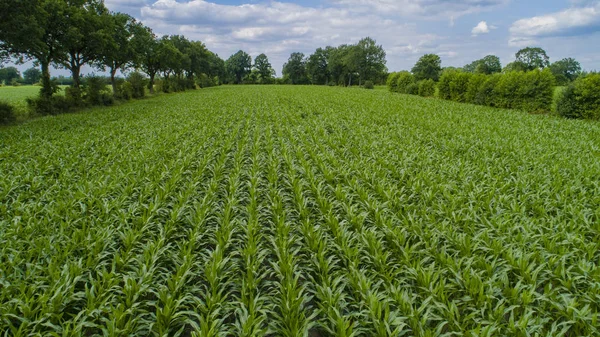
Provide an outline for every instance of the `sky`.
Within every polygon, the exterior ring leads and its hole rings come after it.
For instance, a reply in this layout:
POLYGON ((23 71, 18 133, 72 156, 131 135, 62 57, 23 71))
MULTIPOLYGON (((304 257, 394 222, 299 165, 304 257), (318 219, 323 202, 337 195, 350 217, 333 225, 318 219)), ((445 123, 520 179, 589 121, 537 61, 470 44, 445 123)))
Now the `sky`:
POLYGON ((442 66, 462 66, 490 54, 499 56, 503 65, 514 60, 514 55, 521 47, 532 46, 545 48, 552 62, 567 57, 575 57, 586 70, 600 69, 600 1, 578 0, 392 0, 266 0, 104 0, 110 10, 128 13, 153 29, 156 34, 181 34, 192 40, 199 40, 224 59, 241 49, 249 53, 253 58, 263 52, 268 56, 277 74, 281 75, 282 66, 292 52, 302 52, 309 56, 318 47, 354 43, 367 36, 375 39, 387 52, 387 66, 390 71, 409 70, 423 53, 436 53, 442 58, 442 66))

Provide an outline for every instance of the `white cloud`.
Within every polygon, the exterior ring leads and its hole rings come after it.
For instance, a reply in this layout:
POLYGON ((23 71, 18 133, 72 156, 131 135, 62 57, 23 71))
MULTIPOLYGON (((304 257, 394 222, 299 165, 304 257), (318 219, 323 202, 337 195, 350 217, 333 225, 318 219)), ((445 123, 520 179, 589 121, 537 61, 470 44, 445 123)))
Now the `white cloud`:
POLYGON ((490 32, 490 29, 494 29, 497 27, 493 26, 489 26, 486 21, 480 21, 472 30, 472 35, 475 36, 482 34, 486 34, 490 32))
POLYGON ((467 14, 490 10, 502 5, 507 4, 510 0, 455 0, 451 1, 443 0, 332 0, 333 3, 340 5, 348 6, 356 11, 373 10, 390 15, 416 15, 429 18, 436 17, 434 18, 444 17, 452 21, 457 17, 467 14))
POLYGON ((346 6, 312 7, 274 1, 239 5, 224 5, 202 0, 177 1, 173 0, 157 0, 153 4, 142 7, 140 12, 142 21, 158 34, 182 34, 191 39, 203 41, 209 48, 225 59, 241 48, 253 56, 265 52, 278 72, 291 53, 296 51, 310 54, 318 47, 358 42, 360 38, 369 36, 375 39, 386 48, 389 68, 393 70, 399 69, 399 62, 411 62, 416 53, 437 52, 440 38, 433 34, 420 33, 415 24, 408 24, 399 18, 390 18, 376 12, 363 13, 346 6))
POLYGON ((510 29, 510 35, 509 44, 513 46, 521 46, 533 43, 539 38, 550 37, 565 36, 584 35, 600 31, 600 4, 597 3, 593 6, 569 8, 559 12, 519 20, 513 23, 510 29))

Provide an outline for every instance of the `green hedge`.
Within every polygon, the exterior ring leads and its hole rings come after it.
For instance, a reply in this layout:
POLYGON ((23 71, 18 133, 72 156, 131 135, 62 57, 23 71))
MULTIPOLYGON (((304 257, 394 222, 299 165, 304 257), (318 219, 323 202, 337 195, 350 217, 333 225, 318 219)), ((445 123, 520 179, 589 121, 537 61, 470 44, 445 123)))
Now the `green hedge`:
POLYGON ((397 83, 396 92, 407 94, 418 94, 418 85, 415 91, 414 87, 416 84, 415 78, 410 72, 406 71, 398 72, 397 79, 397 83))
POLYGON ((557 112, 561 115, 568 118, 579 118, 600 120, 600 74, 591 74, 577 79, 563 91, 557 103, 557 112))
POLYGON ((399 72, 395 72, 390 74, 389 75, 386 83, 389 91, 393 92, 397 92, 397 88, 398 78, 400 74, 399 72))
POLYGON ((418 94, 423 97, 431 97, 435 95, 435 91, 436 85, 435 81, 431 79, 426 79, 428 80, 423 80, 418 82, 418 94))
POLYGON ((548 69, 542 71, 536 70, 528 72, 510 72, 503 74, 487 75, 476 75, 459 71, 448 71, 443 74, 438 85, 440 98, 460 102, 464 102, 503 108, 518 109, 532 112, 545 111, 551 110, 555 78, 548 69))

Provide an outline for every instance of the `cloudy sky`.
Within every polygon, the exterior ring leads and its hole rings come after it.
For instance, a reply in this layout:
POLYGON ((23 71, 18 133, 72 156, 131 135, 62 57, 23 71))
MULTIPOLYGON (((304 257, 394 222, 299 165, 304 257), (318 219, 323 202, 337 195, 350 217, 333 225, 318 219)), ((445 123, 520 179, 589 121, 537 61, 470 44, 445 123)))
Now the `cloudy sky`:
POLYGON ((392 71, 410 68, 420 56, 426 53, 435 53, 441 56, 444 66, 461 66, 489 54, 495 54, 501 58, 503 65, 513 60, 516 51, 523 46, 539 46, 547 50, 552 61, 572 56, 580 61, 585 69, 600 69, 600 1, 571 0, 315 0, 104 0, 109 9, 128 13, 150 27, 158 34, 182 34, 191 39, 203 41, 208 47, 225 59, 241 48, 254 57, 263 52, 268 55, 278 75, 291 52, 303 52, 308 55, 318 47, 357 42, 361 37, 371 36, 387 51, 388 68, 392 71))

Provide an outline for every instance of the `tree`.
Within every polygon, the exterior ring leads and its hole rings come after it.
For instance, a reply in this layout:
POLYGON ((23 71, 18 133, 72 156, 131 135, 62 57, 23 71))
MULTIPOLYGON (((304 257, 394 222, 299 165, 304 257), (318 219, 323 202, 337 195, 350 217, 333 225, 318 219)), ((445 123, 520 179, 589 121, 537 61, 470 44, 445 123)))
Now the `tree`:
POLYGON ((319 85, 327 84, 330 76, 329 71, 328 63, 329 54, 327 49, 318 48, 313 54, 309 56, 306 66, 307 74, 312 84, 321 84, 319 85))
POLYGON ((261 83, 266 84, 270 83, 274 75, 274 70, 267 57, 264 53, 257 56, 254 62, 254 68, 256 69, 258 77, 261 83))
POLYGON ((24 82, 27 84, 34 84, 39 82, 41 77, 41 71, 37 68, 33 67, 28 69, 23 72, 24 82))
POLYGON ((135 47, 135 39, 141 38, 144 33, 144 27, 129 15, 120 13, 116 13, 105 17, 105 22, 106 38, 102 46, 101 56, 99 62, 100 69, 108 68, 110 76, 113 93, 117 93, 116 80, 115 76, 118 70, 124 71, 135 64, 138 54, 135 47))
POLYGON ((537 47, 528 47, 518 51, 515 55, 516 57, 516 61, 523 63, 525 66, 525 70, 528 71, 536 69, 542 69, 549 66, 549 58, 545 51, 541 48, 537 47))
POLYGON ((240 84, 245 76, 250 73, 252 66, 252 59, 250 55, 240 49, 239 51, 231 56, 226 62, 226 67, 227 71, 235 80, 235 84, 240 84))
POLYGON ((338 84, 346 85, 346 80, 350 78, 351 70, 347 62, 352 46, 344 44, 337 47, 326 47, 326 52, 328 56, 328 72, 332 80, 338 84))
POLYGON ((150 28, 144 26, 144 29, 137 32, 136 38, 134 41, 134 49, 139 56, 135 62, 137 67, 141 68, 149 77, 148 86, 150 93, 154 93, 154 84, 156 75, 161 69, 160 44, 157 38, 150 28))
POLYGON ((37 64, 41 65, 42 77, 42 88, 40 92, 42 97, 49 98, 58 88, 51 83, 49 67, 52 62, 57 62, 64 53, 64 39, 68 26, 67 16, 69 10, 68 5, 65 1, 45 0, 25 0, 17 1, 1 0, 0 5, 0 13, 2 13, 2 20, 0 20, 0 49, 14 57, 18 57, 19 62, 29 59, 34 59, 37 64))
POLYGON ((290 55, 288 62, 284 64, 282 73, 289 78, 292 84, 307 84, 308 80, 306 72, 306 61, 303 53, 295 52, 290 55))
POLYGON ((503 68, 502 72, 505 73, 516 71, 520 72, 521 71, 525 71, 527 70, 527 66, 523 62, 517 61, 515 61, 508 64, 503 68))
POLYGON ((550 65, 550 70, 554 75, 559 85, 565 85, 573 81, 580 75, 582 70, 579 62, 572 58, 565 58, 555 62, 550 65))
POLYGON ((65 13, 65 27, 64 34, 61 40, 63 52, 59 54, 54 63, 61 67, 70 70, 74 81, 73 86, 78 89, 80 85, 80 74, 82 66, 100 60, 103 46, 110 37, 110 31, 105 30, 107 21, 109 17, 108 11, 101 0, 72 0, 67 2, 68 4, 65 13))
POLYGON ((17 68, 13 67, 9 67, 5 68, 0 68, 0 84, 4 83, 5 84, 10 84, 14 80, 19 80, 21 77, 21 75, 17 68))
POLYGON ((434 54, 426 54, 419 59, 411 71, 415 77, 416 82, 417 81, 429 79, 433 79, 435 81, 439 80, 440 73, 442 69, 441 66, 441 60, 439 56, 434 54))
POLYGON ((470 73, 484 74, 488 74, 498 73, 502 71, 501 63, 499 57, 492 55, 488 55, 483 58, 475 61, 463 67, 463 70, 470 73))
POLYGON ((377 45, 375 40, 369 37, 360 40, 351 50, 349 63, 353 66, 350 67, 357 71, 359 76, 359 85, 362 85, 362 80, 371 80, 373 81, 382 76, 387 70, 385 65, 386 63, 386 53, 381 45, 377 45))

